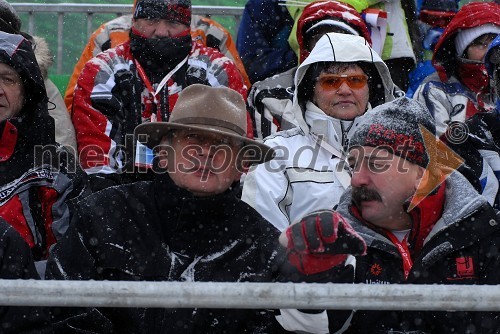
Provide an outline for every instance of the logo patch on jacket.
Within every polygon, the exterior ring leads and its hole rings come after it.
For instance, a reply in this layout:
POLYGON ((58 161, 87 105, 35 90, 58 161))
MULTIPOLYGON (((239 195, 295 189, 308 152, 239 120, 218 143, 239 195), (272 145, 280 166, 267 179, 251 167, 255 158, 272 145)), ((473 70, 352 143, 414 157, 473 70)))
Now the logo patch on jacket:
POLYGON ((382 272, 382 268, 378 263, 374 263, 371 267, 370 270, 371 274, 375 276, 379 276, 382 272))
POLYGON ((456 260, 457 276, 462 278, 469 277, 473 277, 474 275, 474 265, 472 257, 466 256, 462 256, 464 257, 460 257, 456 258, 456 260))

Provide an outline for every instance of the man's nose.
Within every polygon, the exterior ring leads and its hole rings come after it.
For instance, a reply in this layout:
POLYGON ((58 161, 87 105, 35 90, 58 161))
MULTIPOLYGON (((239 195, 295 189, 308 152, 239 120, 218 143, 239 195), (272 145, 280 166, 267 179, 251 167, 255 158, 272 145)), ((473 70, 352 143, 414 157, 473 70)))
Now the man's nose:
POLYGON ((361 165, 355 167, 352 174, 351 181, 351 185, 354 187, 358 187, 365 186, 369 184, 369 180, 368 169, 366 165, 367 164, 359 164, 361 165))

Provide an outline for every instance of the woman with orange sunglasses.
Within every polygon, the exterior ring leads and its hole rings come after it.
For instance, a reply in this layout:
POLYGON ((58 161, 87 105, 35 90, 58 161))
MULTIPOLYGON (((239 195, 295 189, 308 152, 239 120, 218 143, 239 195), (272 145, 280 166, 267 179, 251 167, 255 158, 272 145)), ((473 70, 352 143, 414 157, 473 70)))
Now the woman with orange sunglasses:
POLYGON ((281 231, 310 212, 321 209, 332 209, 350 183, 350 175, 344 167, 344 149, 347 145, 353 125, 353 120, 374 106, 394 99, 394 92, 397 88, 391 79, 388 68, 376 52, 372 50, 363 37, 328 32, 317 43, 309 55, 296 71, 294 99, 291 107, 285 110, 283 116, 287 121, 297 124, 296 128, 279 132, 265 139, 265 144, 274 148, 277 154, 276 158, 251 170, 245 178, 242 199, 253 207, 265 218, 281 231))

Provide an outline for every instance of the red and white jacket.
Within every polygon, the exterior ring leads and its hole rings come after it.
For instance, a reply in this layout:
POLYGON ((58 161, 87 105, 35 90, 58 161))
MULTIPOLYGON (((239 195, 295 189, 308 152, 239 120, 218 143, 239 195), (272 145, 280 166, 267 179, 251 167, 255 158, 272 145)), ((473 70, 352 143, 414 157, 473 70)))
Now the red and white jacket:
MULTIPOLYGON (((194 83, 201 83, 213 86, 225 86, 236 90, 246 98, 247 90, 239 70, 232 61, 217 50, 194 43, 187 61, 168 81, 157 97, 158 101, 155 108, 152 97, 137 69, 130 47, 130 41, 101 53, 86 64, 78 80, 75 91, 72 118, 77 135, 77 143, 80 162, 87 174, 96 174, 115 177, 131 167, 134 144, 132 137, 134 129, 139 124, 151 121, 167 121, 182 89, 194 83), (166 119, 162 119, 161 115, 166 115, 166 119)), ((155 90, 162 78, 148 78, 155 90)), ((250 126, 249 134, 251 137, 252 131, 250 126)))

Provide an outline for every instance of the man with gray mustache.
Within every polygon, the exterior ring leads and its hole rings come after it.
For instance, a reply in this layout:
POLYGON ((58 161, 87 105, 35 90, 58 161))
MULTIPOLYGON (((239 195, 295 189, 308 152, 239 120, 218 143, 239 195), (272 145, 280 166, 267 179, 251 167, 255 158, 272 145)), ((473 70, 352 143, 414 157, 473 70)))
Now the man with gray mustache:
MULTIPOLYGON (((500 263, 497 258, 500 245, 500 220, 491 206, 456 169, 463 160, 435 139, 435 123, 429 112, 417 102, 405 97, 379 106, 368 112, 355 123, 347 159, 352 171, 351 187, 341 197, 336 211, 324 210, 311 213, 282 233, 279 240, 288 250, 288 266, 284 273, 290 281, 379 284, 442 284, 491 285, 500 283, 500 263)), ((500 326, 498 312, 472 312, 329 310, 313 314, 298 310, 282 310, 278 320, 285 329, 313 333, 411 333, 415 334, 438 333, 497 333, 500 326)))

